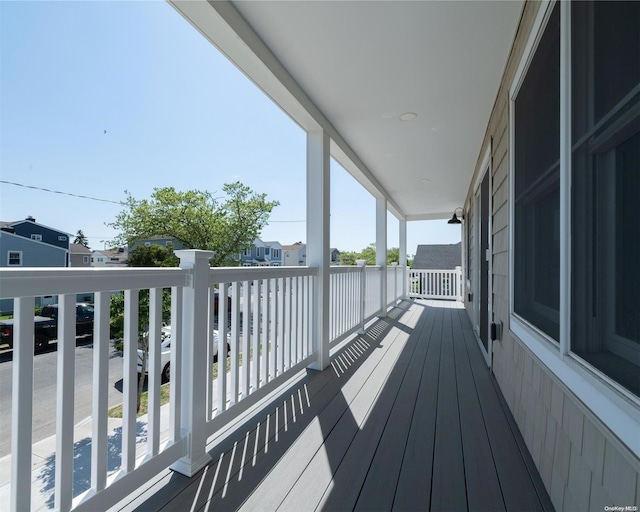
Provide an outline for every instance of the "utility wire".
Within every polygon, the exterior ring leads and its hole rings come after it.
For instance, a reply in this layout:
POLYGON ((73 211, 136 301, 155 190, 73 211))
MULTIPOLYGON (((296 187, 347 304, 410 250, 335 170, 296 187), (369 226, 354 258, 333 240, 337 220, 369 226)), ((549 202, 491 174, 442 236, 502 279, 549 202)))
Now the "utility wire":
MULTIPOLYGON (((64 195, 91 200, 121 205, 123 205, 126 203, 105 199, 97 198, 89 196, 54 190, 48 189, 46 188, 28 185, 2 180, 0 180, 0 183, 26 188, 64 195)), ((306 222, 306 220, 269 220, 269 223, 302 223, 306 222)))
POLYGON ((109 203, 123 205, 124 203, 117 201, 115 201, 88 196, 65 192, 39 187, 1 180, 0 179, 0 183, 2 183, 16 186, 26 188, 64 195, 80 198, 109 203))

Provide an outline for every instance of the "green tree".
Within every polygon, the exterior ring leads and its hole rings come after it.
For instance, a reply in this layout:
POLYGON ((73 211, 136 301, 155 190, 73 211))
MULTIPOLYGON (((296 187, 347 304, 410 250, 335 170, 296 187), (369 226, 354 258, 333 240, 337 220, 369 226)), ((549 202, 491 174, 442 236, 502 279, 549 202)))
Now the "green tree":
POLYGON ((131 251, 128 258, 127 265, 133 267, 175 267, 179 266, 179 259, 174 253, 172 246, 151 245, 149 246, 141 246, 131 251))
MULTIPOLYGON (((340 254, 340 261, 342 265, 356 265, 356 260, 365 260, 366 265, 376 265, 376 260, 377 262, 375 243, 370 244, 360 252, 351 252, 347 251, 340 254)), ((395 262, 399 263, 399 248, 394 247, 387 250, 387 265, 391 265, 391 263, 395 262)), ((407 254, 407 265, 410 266, 412 262, 407 254)))
POLYGON ((132 245, 136 240, 158 236, 169 236, 183 244, 186 248, 209 250, 215 253, 211 261, 212 266, 221 266, 233 263, 237 254, 251 247, 254 241, 267 223, 273 208, 279 205, 279 201, 268 201, 265 194, 258 194, 248 187, 238 182, 223 185, 224 198, 213 197, 208 191, 191 190, 184 192, 176 191, 173 187, 155 188, 150 199, 137 200, 129 192, 124 203, 125 209, 117 215, 115 221, 107 224, 121 233, 115 238, 114 243, 132 245))
POLYGON ((87 238, 84 234, 82 230, 78 230, 76 234, 75 238, 73 242, 75 244, 79 244, 89 249, 90 249, 87 238))

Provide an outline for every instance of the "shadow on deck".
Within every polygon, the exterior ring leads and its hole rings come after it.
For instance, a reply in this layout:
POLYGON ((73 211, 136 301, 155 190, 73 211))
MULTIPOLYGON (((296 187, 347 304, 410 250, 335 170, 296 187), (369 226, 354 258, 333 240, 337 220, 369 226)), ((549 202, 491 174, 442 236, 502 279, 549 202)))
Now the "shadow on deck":
POLYGON ((212 462, 191 479, 166 470, 136 495, 120 503, 116 510, 289 510, 293 511, 328 510, 552 510, 551 502, 495 381, 486 366, 466 313, 459 303, 439 301, 404 301, 332 357, 331 366, 322 372, 309 371, 299 381, 226 437, 209 446, 212 462))

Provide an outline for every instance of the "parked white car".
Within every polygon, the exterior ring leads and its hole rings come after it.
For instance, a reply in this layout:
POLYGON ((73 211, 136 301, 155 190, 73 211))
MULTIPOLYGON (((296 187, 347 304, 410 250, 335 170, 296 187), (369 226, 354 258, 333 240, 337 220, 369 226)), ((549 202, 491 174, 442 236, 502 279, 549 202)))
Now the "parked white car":
MULTIPOLYGON (((163 382, 168 382, 170 378, 171 342, 171 326, 163 326, 161 332, 162 339, 161 344, 161 377, 163 382)), ((218 330, 213 330, 213 352, 214 360, 217 360, 218 338, 218 330)), ((138 349, 138 355, 137 370, 139 374, 142 372, 142 363, 143 353, 142 349, 138 349)), ((227 349, 229 352, 230 347, 228 342, 227 345, 227 349)), ((147 360, 147 373, 148 371, 148 358, 147 360)))

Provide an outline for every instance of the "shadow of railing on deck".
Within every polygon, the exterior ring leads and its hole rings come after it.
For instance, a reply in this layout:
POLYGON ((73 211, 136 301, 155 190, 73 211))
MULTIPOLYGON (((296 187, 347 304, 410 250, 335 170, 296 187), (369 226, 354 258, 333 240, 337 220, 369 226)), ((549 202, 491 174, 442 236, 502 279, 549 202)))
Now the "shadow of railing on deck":
MULTIPOLYGON (((293 388, 286 391, 237 429, 225 440, 211 450, 212 462, 191 479, 176 473, 172 474, 162 486, 156 486, 152 495, 135 510, 144 511, 164 506, 171 508, 198 510, 203 507, 212 510, 233 510, 239 508, 251 493, 271 471, 303 432, 313 423, 328 404, 340 395, 339 390, 348 381, 379 345, 389 331, 394 327, 406 327, 397 322, 413 303, 409 301, 403 301, 384 318, 380 318, 362 335, 357 336, 332 357, 331 367, 322 372, 307 370, 307 375, 293 388)), ((260 508, 266 510, 274 508, 267 501, 262 501, 260 508)), ((287 472, 294 476, 297 469, 287 466, 287 472)))

